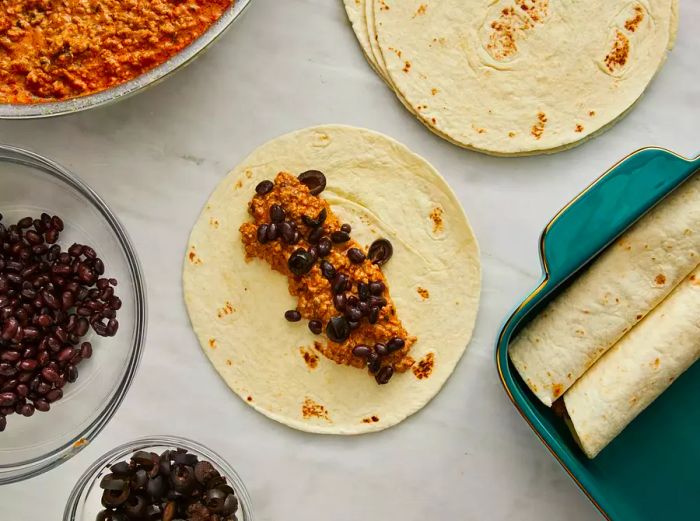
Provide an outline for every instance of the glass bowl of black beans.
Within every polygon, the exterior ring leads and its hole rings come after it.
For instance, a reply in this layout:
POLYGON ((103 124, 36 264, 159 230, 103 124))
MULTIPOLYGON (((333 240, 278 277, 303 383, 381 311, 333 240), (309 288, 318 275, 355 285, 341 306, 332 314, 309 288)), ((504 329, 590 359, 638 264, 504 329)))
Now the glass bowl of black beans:
POLYGON ((120 521, 143 520, 174 521, 252 521, 251 500, 243 482, 236 472, 222 457, 200 444, 188 439, 162 435, 143 438, 121 445, 102 456, 82 475, 70 495, 64 513, 63 521, 120 521))
POLYGON ((144 346, 146 323, 146 296, 142 272, 134 250, 121 224, 101 199, 86 185, 58 164, 27 151, 0 144, 0 485, 36 476, 64 462, 82 449, 105 427, 123 400, 134 377, 144 346))

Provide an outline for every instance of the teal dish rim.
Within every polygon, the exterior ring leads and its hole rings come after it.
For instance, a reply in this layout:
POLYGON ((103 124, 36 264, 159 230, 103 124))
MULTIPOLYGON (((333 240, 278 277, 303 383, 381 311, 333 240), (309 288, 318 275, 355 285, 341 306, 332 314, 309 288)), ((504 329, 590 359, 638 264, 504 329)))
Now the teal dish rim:
POLYGON ((518 385, 521 380, 508 359, 508 347, 518 328, 529 320, 550 295, 642 216, 700 169, 700 156, 690 160, 660 147, 647 147, 635 151, 618 162, 562 208, 544 228, 539 241, 539 252, 542 275, 535 289, 514 308, 504 324, 497 338, 495 356, 499 377, 506 393, 517 410, 554 457, 606 519, 611 520, 609 500, 598 492, 592 491, 593 487, 580 462, 568 454, 558 434, 548 428, 531 400, 537 400, 526 387, 518 385), (634 181, 639 187, 636 196, 628 195, 621 206, 618 200, 605 202, 604 194, 615 190, 622 176, 635 176, 634 181), (582 230, 584 225, 595 231, 595 237, 568 243, 574 251, 570 254, 552 256, 552 251, 564 237, 571 237, 582 230), (583 208, 593 205, 600 214, 592 217, 589 210, 585 220, 582 225, 583 208))

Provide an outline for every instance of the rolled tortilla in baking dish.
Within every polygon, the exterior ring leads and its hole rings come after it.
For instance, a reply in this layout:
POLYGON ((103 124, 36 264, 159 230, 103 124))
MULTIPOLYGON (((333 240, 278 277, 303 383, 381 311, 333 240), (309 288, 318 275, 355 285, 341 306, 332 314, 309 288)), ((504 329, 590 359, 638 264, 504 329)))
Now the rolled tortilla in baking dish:
POLYGON ((627 332, 666 297, 686 277, 696 268, 700 260, 700 175, 696 174, 666 199, 649 212, 602 253, 596 261, 543 309, 518 335, 509 348, 509 355, 516 369, 535 395, 548 407, 561 396, 609 349, 627 332))
POLYGON ((657 307, 588 370, 563 397, 568 417, 568 424, 580 446, 589 458, 593 458, 612 441, 615 437, 694 363, 700 358, 700 269, 696 269, 657 307))

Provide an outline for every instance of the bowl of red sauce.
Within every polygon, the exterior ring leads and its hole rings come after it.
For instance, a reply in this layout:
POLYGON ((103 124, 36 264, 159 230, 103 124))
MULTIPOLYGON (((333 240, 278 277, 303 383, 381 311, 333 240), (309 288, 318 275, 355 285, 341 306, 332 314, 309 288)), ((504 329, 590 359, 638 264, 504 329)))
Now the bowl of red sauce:
POLYGON ((190 62, 218 38, 243 12, 252 0, 102 0, 98 2, 85 2, 77 0, 38 2, 31 0, 5 0, 0 18, 0 119, 27 119, 62 115, 112 103, 154 84, 190 62))

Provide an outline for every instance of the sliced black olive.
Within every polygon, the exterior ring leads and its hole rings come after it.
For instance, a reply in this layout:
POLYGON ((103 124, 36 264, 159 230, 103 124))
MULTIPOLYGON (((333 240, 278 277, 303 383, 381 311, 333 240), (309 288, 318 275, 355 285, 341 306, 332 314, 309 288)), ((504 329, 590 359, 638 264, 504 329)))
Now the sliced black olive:
POLYGON ((393 254, 393 247, 389 240, 381 238, 374 241, 371 245, 368 252, 368 257, 371 262, 376 265, 381 266, 389 261, 393 254))
POLYGON ((146 511, 146 502, 144 498, 139 495, 131 495, 125 505, 124 510, 129 517, 133 519, 140 519, 145 515, 146 511))
POLYGON ((219 475, 218 471, 216 471, 211 463, 207 461, 200 461, 194 466, 195 477, 200 484, 205 485, 210 479, 219 475))
POLYGON ((317 196, 326 188, 326 178, 324 174, 317 170, 309 170, 302 173, 298 176, 299 181, 307 187, 312 195, 317 196))
POLYGON ((116 507, 124 503, 128 499, 130 494, 130 490, 128 486, 121 490, 104 490, 102 497, 102 505, 106 507, 116 507))
POLYGON ((110 471, 115 474, 122 476, 127 475, 132 473, 132 470, 127 461, 121 461, 110 466, 110 471))
POLYGON ((128 481, 125 479, 119 478, 112 474, 106 474, 102 479, 100 483, 100 488, 104 490, 117 491, 121 491, 128 487, 128 481))
POLYGON ((310 253, 301 247, 293 252, 288 260, 288 267, 293 274, 299 276, 303 275, 309 272, 313 266, 314 262, 313 256, 310 253))
POLYGON ((226 498, 224 505, 223 513, 228 515, 232 514, 236 512, 238 508, 238 500, 233 494, 229 494, 226 498))
POLYGON ((147 469, 151 469, 154 463, 151 453, 144 451, 137 451, 131 458, 132 462, 147 469))
POLYGON ((149 480, 146 486, 146 491, 149 496, 154 500, 158 500, 165 494, 167 486, 165 480, 164 476, 158 476, 150 480, 149 480))
POLYGON ((170 478, 173 488, 176 492, 185 493, 191 490, 191 488, 195 485, 196 481, 194 475, 194 471, 192 467, 188 465, 176 465, 171 471, 170 478))
POLYGON ((346 318, 342 316, 338 316, 330 319, 326 327, 326 333, 329 339, 334 342, 341 343, 349 338, 350 332, 350 327, 346 318))
POLYGON ((210 489, 205 493, 203 500, 204 505, 210 510, 215 513, 219 513, 223 512, 226 498, 227 498, 227 492, 217 489, 210 489))
POLYGON ((304 224, 311 228, 317 228, 321 227, 324 223, 327 217, 327 212, 324 207, 319 213, 315 219, 310 217, 306 215, 302 215, 302 220, 304 224))

